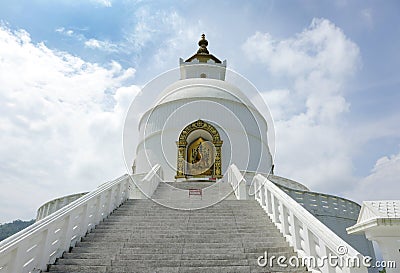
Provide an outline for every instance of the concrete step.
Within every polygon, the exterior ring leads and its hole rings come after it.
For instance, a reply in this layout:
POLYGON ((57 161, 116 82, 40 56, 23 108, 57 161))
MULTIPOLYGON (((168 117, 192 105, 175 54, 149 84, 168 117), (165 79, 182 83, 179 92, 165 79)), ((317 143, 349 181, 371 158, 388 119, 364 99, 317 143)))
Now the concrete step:
POLYGON ((127 243, 137 244, 140 243, 182 243, 186 244, 197 243, 223 243, 228 242, 237 244, 240 243, 259 243, 272 244, 270 243, 279 244, 283 244, 284 240, 280 237, 261 237, 252 235, 248 237, 233 237, 235 236, 227 237, 206 237, 202 236, 194 237, 161 237, 157 236, 137 237, 122 237, 117 236, 109 237, 95 237, 87 238, 89 237, 82 238, 82 242, 99 243, 111 242, 116 243, 125 243, 125 245, 129 245, 127 243))
MULTIPOLYGON (((65 273, 69 272, 70 273, 76 273, 80 272, 89 273, 101 273, 110 272, 107 270, 107 266, 92 266, 72 265, 64 265, 54 264, 56 265, 51 265, 49 269, 49 272, 54 272, 65 273)), ((124 272, 128 272, 130 271, 126 271, 124 272)))
POLYGON ((218 231, 204 231, 204 232, 196 230, 192 232, 185 230, 179 230, 175 233, 171 231, 166 231, 163 234, 163 230, 158 230, 150 229, 145 231, 137 229, 131 230, 127 230, 111 229, 113 230, 105 229, 101 229, 94 232, 86 238, 116 237, 120 236, 126 238, 133 238, 152 236, 161 238, 166 237, 185 237, 190 236, 191 238, 198 237, 207 237, 211 238, 216 237, 220 238, 226 235, 226 238, 236 237, 235 236, 244 238, 253 237, 267 238, 272 237, 280 237, 280 233, 276 231, 272 230, 268 231, 264 231, 257 233, 253 233, 252 230, 242 229, 244 231, 242 233, 235 231, 231 232, 226 230, 218 231))
POLYGON ((105 226, 114 226, 137 227, 145 227, 149 226, 156 227, 175 226, 173 227, 204 229, 225 229, 246 228, 261 229, 270 227, 272 228, 275 226, 264 224, 265 223, 260 223, 256 221, 254 223, 248 222, 240 223, 242 222, 209 222, 211 223, 205 222, 189 222, 185 223, 181 222, 173 222, 171 223, 159 221, 141 222, 115 222, 109 221, 111 222, 105 222, 100 225, 105 226))
POLYGON ((218 260, 201 260, 197 259, 185 260, 180 259, 176 260, 157 260, 151 259, 153 260, 127 260, 113 261, 112 264, 113 267, 123 266, 144 267, 153 267, 151 266, 160 267, 193 267, 216 266, 241 266, 248 265, 248 259, 238 259, 234 260, 230 259, 226 260, 222 259, 218 260))
POLYGON ((140 266, 138 265, 134 266, 130 265, 126 266, 113 266, 109 267, 105 266, 94 266, 60 265, 53 265, 49 271, 49 272, 78 273, 101 273, 105 272, 110 273, 280 273, 289 272, 304 273, 309 272, 305 269, 301 268, 292 268, 288 267, 284 268, 251 266, 246 265, 244 266, 238 265, 240 266, 196 266, 192 265, 188 266, 179 266, 171 267, 159 266, 161 267, 153 266, 140 266))
POLYGON ((62 258, 57 260, 56 264, 50 266, 49 272, 83 272, 87 273, 116 272, 133 272, 148 273, 161 272, 165 273, 172 272, 184 273, 195 272, 220 273, 239 272, 293 272, 302 273, 308 271, 304 268, 282 268, 275 264, 271 267, 260 268, 257 264, 257 258, 267 251, 270 255, 290 257, 296 254, 266 215, 262 208, 254 201, 225 200, 207 209, 183 211, 166 208, 157 204, 150 200, 127 200, 123 205, 102 222, 97 225, 94 230, 77 243, 70 253, 65 253, 62 258))

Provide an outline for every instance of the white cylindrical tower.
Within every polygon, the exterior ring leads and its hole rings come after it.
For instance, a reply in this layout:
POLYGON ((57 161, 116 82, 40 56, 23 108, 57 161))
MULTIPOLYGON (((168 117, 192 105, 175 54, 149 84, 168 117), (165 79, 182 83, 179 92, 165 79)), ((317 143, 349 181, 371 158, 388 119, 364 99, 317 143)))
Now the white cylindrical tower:
POLYGON ((200 48, 197 53, 185 61, 180 60, 180 72, 181 78, 169 86, 164 90, 160 90, 160 94, 155 104, 142 115, 139 124, 139 143, 136 150, 135 173, 147 173, 156 163, 162 166, 165 180, 169 181, 199 178, 214 180, 222 177, 230 164, 234 163, 242 170, 267 173, 271 170, 272 160, 267 138, 268 125, 264 117, 247 97, 242 90, 225 80, 226 72, 226 61, 222 62, 207 51, 208 42, 203 35, 199 43, 200 48))

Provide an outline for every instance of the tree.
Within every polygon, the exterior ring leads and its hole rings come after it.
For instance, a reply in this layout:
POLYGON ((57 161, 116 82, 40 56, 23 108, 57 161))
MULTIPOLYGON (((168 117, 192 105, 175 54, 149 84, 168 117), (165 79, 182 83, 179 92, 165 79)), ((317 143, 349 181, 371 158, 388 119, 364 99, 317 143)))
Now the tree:
POLYGON ((0 241, 1 241, 16 233, 25 228, 31 225, 36 221, 34 220, 26 221, 18 220, 15 220, 11 223, 7 223, 0 225, 0 241))

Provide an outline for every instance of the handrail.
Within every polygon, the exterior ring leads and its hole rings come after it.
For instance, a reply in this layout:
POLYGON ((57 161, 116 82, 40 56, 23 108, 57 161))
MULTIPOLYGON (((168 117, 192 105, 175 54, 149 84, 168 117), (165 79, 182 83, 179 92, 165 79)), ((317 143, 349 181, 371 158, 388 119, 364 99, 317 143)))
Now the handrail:
POLYGON ((55 212, 56 211, 78 199, 84 195, 88 193, 89 192, 80 192, 82 193, 77 193, 69 195, 56 198, 49 201, 48 201, 39 207, 37 211, 36 221, 38 221, 55 212))
POLYGON ((312 263, 308 268, 314 272, 341 272, 346 273, 363 272, 367 272, 367 268, 363 266, 363 256, 357 251, 322 223, 303 207, 272 182, 258 173, 253 180, 253 184, 255 191, 255 198, 264 209, 272 221, 284 236, 289 243, 297 252, 301 258, 306 259, 313 257, 318 261, 325 259, 325 257, 334 256, 347 261, 360 261, 360 267, 350 265, 345 263, 332 267, 327 261, 324 263, 312 263))
POLYGON ((238 200, 242 200, 247 199, 246 188, 246 182, 244 178, 244 176, 237 167, 237 166, 233 164, 231 165, 230 165, 227 172, 228 176, 228 181, 232 186, 235 195, 238 200))
POLYGON ((73 247, 81 238, 127 199, 129 195, 130 179, 129 175, 124 175, 117 179, 106 183, 78 199, 21 231, 8 238, 0 243, 0 273, 6 272, 11 273, 39 272, 47 269, 47 265, 54 263, 57 258, 61 257, 63 253, 73 247))
POLYGON ((152 167, 152 168, 142 179, 138 179, 134 176, 132 176, 132 180, 131 182, 134 187, 138 187, 143 194, 148 198, 152 198, 151 197, 157 188, 159 184, 163 179, 163 175, 161 165, 157 164, 152 167))

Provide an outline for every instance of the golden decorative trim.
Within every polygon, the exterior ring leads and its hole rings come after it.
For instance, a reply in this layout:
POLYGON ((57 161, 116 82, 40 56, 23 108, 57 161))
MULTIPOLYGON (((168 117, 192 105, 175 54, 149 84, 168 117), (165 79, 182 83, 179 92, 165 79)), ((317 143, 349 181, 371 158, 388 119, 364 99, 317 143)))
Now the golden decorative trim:
POLYGON ((211 134, 212 138, 212 142, 215 147, 215 157, 214 161, 212 178, 221 178, 222 176, 221 163, 222 159, 221 152, 221 147, 223 143, 217 130, 214 126, 200 119, 194 122, 193 122, 185 127, 180 134, 179 139, 176 143, 178 149, 177 164, 177 173, 175 178, 184 178, 188 175, 185 173, 186 165, 187 148, 188 144, 187 139, 190 134, 194 131, 199 130, 204 130, 211 134))

